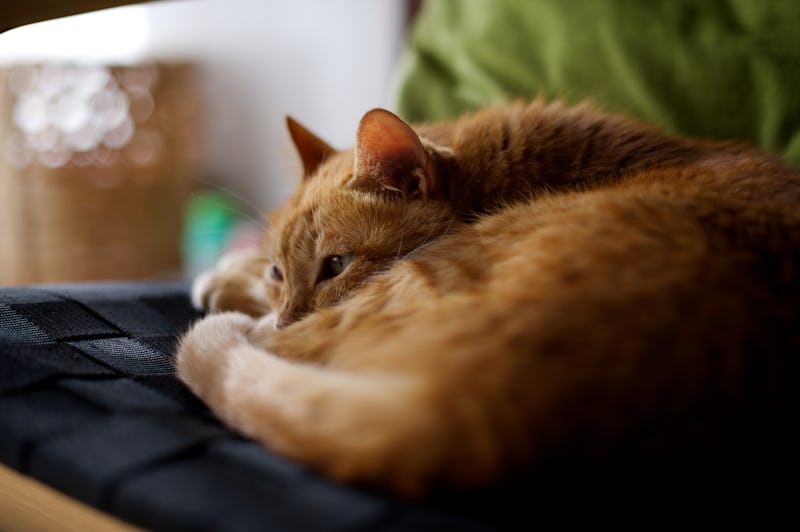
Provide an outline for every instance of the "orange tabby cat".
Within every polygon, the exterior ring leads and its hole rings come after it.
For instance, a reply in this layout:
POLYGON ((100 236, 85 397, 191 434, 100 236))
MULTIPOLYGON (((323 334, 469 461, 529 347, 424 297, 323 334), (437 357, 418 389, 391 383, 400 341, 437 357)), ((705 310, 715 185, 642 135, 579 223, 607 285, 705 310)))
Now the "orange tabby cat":
POLYGON ((800 251, 800 176, 773 157, 740 145, 673 137, 622 117, 537 101, 490 108, 448 123, 410 126, 385 110, 371 110, 359 123, 354 151, 336 151, 290 119, 288 124, 306 171, 297 193, 273 215, 263 249, 229 260, 196 281, 193 298, 204 309, 244 311, 214 313, 196 323, 179 345, 176 361, 179 377, 228 424, 269 447, 337 479, 377 485, 401 494, 418 494, 438 486, 468 487, 488 484, 521 467, 662 471, 672 467, 721 464, 734 455, 739 468, 756 461, 754 454, 768 448, 779 457, 786 424, 797 400, 798 298, 797 268, 800 251))

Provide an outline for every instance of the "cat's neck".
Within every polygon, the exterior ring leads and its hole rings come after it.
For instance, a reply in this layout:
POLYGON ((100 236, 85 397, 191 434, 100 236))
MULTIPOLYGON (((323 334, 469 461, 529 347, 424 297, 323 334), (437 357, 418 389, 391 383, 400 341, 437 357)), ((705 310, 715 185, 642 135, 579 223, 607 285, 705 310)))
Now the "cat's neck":
POLYGON ((624 174, 650 167, 686 166, 723 149, 734 151, 740 149, 732 146, 667 136, 658 130, 620 116, 599 114, 586 107, 566 108, 558 103, 548 104, 536 100, 532 103, 492 108, 444 126, 421 128, 422 134, 453 149, 456 158, 443 171, 445 193, 458 211, 466 213, 488 212, 548 191, 591 188, 614 181, 624 174))

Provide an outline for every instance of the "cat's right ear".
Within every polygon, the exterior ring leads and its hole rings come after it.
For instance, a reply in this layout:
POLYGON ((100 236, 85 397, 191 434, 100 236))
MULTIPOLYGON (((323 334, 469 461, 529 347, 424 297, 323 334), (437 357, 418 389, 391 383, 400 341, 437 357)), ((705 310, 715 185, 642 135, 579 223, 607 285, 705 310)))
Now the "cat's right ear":
POLYGON ((313 175, 326 158, 336 152, 333 148, 288 115, 286 120, 290 135, 301 159, 303 165, 304 175, 304 180, 313 175))
POLYGON ((392 113, 383 109, 373 109, 365 114, 359 124, 355 148, 354 182, 356 186, 370 191, 387 193, 408 199, 423 199, 435 197, 440 191, 441 185, 435 162, 436 156, 444 156, 449 150, 438 147, 420 138, 412 128, 401 119, 392 113))

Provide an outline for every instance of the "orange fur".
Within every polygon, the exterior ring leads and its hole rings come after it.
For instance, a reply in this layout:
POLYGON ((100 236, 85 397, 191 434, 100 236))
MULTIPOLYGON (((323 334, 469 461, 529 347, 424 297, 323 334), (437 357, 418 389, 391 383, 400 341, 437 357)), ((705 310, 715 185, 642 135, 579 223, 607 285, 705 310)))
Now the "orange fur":
POLYGON ((179 375, 225 422, 268 446, 336 478, 373 484, 404 494, 422 493, 438 485, 477 486, 496 480, 516 468, 580 464, 591 467, 655 468, 696 463, 751 450, 760 437, 774 445, 796 401, 797 308, 800 301, 796 272, 800 250, 800 176, 773 157, 740 145, 673 137, 625 118, 538 101, 490 108, 452 122, 409 127, 386 111, 371 111, 360 123, 355 150, 314 156, 314 146, 330 147, 306 131, 293 132, 308 175, 294 196, 272 216, 262 256, 276 265, 283 279, 243 268, 223 268, 206 279, 197 299, 213 310, 230 310, 220 293, 249 285, 241 310, 252 313, 255 304, 275 310, 259 320, 237 313, 217 313, 200 320, 181 342, 176 360, 179 375), (339 275, 324 275, 330 256, 353 256, 339 275))

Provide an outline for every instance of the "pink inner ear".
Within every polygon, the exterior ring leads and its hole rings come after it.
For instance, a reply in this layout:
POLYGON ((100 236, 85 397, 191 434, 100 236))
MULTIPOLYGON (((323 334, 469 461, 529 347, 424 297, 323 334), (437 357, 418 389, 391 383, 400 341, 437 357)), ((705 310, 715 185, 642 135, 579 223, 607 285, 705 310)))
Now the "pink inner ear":
POLYGON ((355 175, 362 184, 371 185, 375 188, 387 188, 405 192, 409 190, 411 185, 424 189, 424 183, 410 183, 426 179, 427 154, 418 137, 411 127, 389 111, 381 109, 374 109, 366 114, 360 122, 357 134, 355 153, 355 175))

